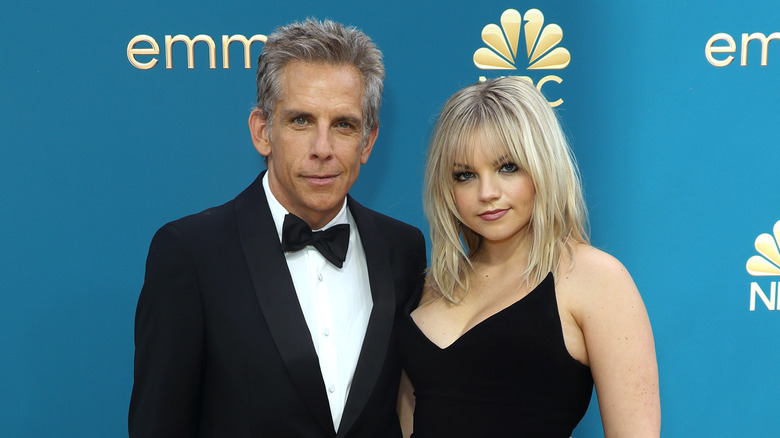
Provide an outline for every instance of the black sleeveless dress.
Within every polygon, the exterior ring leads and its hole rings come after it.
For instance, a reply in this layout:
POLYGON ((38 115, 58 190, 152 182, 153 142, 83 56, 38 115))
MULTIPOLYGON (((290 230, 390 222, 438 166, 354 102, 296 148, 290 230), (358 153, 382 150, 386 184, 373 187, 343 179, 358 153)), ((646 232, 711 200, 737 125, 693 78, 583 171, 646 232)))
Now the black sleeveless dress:
POLYGON ((418 304, 420 297, 415 297, 403 318, 399 318, 397 334, 403 365, 415 389, 414 438, 499 437, 568 437, 586 412, 591 396, 593 384, 590 369, 571 357, 565 347, 555 293, 554 279, 551 272, 536 288, 523 298, 475 326, 446 348, 440 348, 429 340, 416 325, 409 314, 418 304))

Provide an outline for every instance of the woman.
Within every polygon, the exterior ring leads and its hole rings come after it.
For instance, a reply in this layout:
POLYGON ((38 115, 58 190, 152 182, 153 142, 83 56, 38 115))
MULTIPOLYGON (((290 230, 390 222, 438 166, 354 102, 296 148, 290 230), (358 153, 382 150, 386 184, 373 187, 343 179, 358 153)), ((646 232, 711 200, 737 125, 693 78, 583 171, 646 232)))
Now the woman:
POLYGON ((414 431, 414 437, 569 437, 587 409, 594 382, 606 437, 659 437, 660 409, 657 368, 652 333, 644 304, 627 270, 615 258, 589 245, 585 228, 586 214, 578 172, 555 114, 535 87, 518 77, 505 77, 471 85, 457 92, 445 104, 433 133, 426 168, 426 213, 431 226, 432 258, 425 289, 410 305, 411 315, 400 321, 398 335, 405 372, 399 396, 399 413, 406 437, 414 431))

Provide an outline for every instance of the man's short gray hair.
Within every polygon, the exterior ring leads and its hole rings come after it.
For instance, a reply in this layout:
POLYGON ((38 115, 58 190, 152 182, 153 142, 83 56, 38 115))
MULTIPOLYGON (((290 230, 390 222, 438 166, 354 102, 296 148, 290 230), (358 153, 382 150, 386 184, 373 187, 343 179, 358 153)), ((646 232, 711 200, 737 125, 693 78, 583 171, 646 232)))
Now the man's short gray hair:
POLYGON ((257 78, 257 108, 262 111, 271 127, 273 122, 273 111, 281 94, 281 78, 284 67, 291 61, 298 60, 308 62, 335 65, 354 65, 362 76, 364 87, 362 108, 363 112, 363 138, 367 139, 369 134, 378 124, 385 72, 381 52, 367 35, 353 26, 345 26, 331 20, 318 21, 310 18, 302 22, 295 22, 278 28, 268 38, 258 59, 257 78))

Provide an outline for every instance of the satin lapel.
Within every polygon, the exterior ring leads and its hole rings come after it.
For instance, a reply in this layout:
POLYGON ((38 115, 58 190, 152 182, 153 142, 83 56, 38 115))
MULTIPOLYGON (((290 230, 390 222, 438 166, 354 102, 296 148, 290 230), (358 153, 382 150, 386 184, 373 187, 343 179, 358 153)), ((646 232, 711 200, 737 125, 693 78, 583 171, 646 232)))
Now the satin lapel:
POLYGON ((395 310, 395 299, 394 284, 388 250, 381 238, 377 228, 367 209, 348 196, 348 204, 357 226, 365 253, 373 304, 371 315, 340 425, 338 437, 346 436, 360 415, 377 384, 378 379, 384 365, 393 326, 395 310))
POLYGON ((236 198, 235 206, 239 236, 244 254, 262 313, 282 359, 286 366, 292 381, 300 395, 311 411, 314 418, 326 429, 335 433, 331 415, 317 356, 294 288, 262 186, 262 173, 250 186, 236 198))

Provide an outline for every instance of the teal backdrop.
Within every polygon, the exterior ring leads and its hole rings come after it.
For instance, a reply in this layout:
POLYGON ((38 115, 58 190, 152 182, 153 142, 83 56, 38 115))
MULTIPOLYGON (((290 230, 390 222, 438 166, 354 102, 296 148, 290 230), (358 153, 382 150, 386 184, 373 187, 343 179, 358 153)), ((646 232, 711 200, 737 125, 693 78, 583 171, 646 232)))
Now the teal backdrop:
MULTIPOLYGON (((149 241, 163 223, 229 200, 253 180, 264 165, 251 142, 246 119, 255 100, 254 68, 244 69, 240 42, 229 46, 230 68, 223 68, 222 35, 268 35, 278 25, 310 16, 333 19, 363 28, 384 52, 387 71, 379 140, 352 193, 362 203, 427 230, 420 197, 426 143, 437 111, 450 94, 482 76, 523 75, 536 82, 553 75, 541 89, 556 106, 581 167, 590 214, 593 244, 617 256, 630 270, 643 295, 653 325, 659 362, 664 437, 721 437, 776 436, 780 427, 780 392, 777 384, 780 359, 780 314, 777 296, 780 260, 772 261, 773 227, 780 219, 778 122, 780 110, 780 9, 775 1, 725 0, 591 2, 506 0, 414 2, 319 1, 59 2, 4 2, 0 9, 0 314, 0 434, 5 437, 123 437, 132 382, 133 322, 149 241), (487 70, 475 66, 473 52, 485 46, 480 32, 509 9, 543 12, 545 24, 558 24, 570 62, 562 69, 529 70, 526 54, 511 60, 517 69, 487 70), (215 41, 216 68, 210 68, 207 43, 195 43, 191 70, 184 42, 166 49, 165 36, 208 36, 215 41), (159 45, 159 54, 133 54, 138 63, 158 62, 151 68, 137 68, 128 56, 128 45, 137 35, 147 35, 159 45), (764 275, 750 275, 745 264, 753 255, 765 259, 764 275), (766 232, 765 241, 761 254, 753 242, 766 232)), ((587 415, 574 434, 575 438, 603 436, 595 398, 587 415)), ((251 45, 252 64, 263 45, 251 45)), ((148 38, 131 49, 151 48, 148 38)))

